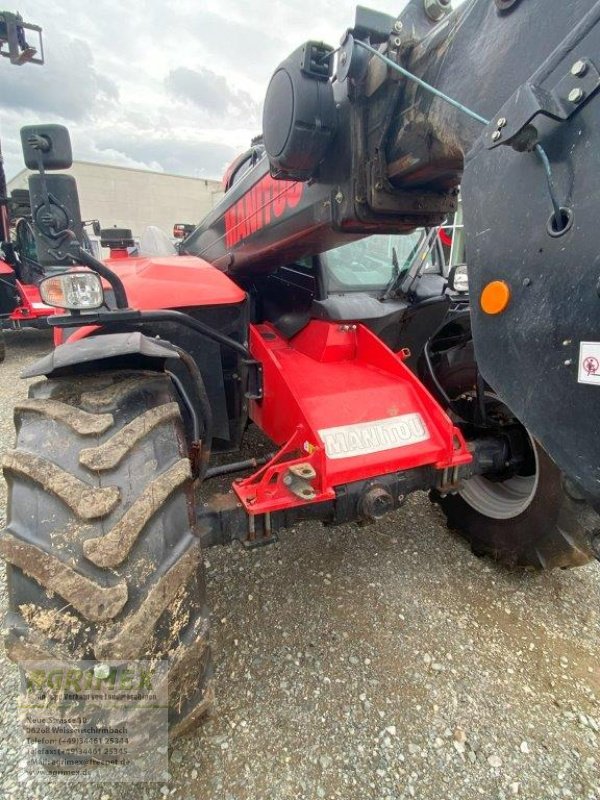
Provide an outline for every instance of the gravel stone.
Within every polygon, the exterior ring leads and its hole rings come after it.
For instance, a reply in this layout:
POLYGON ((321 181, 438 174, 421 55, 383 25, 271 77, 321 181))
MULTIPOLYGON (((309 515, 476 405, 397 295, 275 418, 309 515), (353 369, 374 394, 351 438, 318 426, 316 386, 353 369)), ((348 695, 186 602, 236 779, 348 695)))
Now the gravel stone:
MULTIPOLYGON (((238 547, 214 548, 206 553, 209 599, 214 615, 212 634, 216 711, 195 734, 174 744, 168 771, 159 783, 107 785, 87 781, 70 786, 49 776, 40 781, 30 770, 26 746, 16 719, 17 670, 0 649, 0 796, 9 800, 85 800, 300 800, 317 797, 329 800, 372 800, 510 798, 599 800, 599 732, 600 572, 597 565, 546 574, 505 570, 489 560, 475 558, 462 540, 450 533, 424 493, 417 493, 396 513, 367 527, 344 525, 330 529, 309 521, 282 533, 278 544, 251 552, 238 547)), ((0 455, 14 444, 12 406, 26 396, 27 382, 18 379, 21 368, 50 349, 50 337, 33 330, 7 334, 7 360, 0 368, 3 401, 0 405, 0 455)), ((270 444, 251 427, 242 458, 270 451, 270 444)), ((218 479, 202 490, 200 501, 211 491, 229 491, 229 481, 218 479)), ((0 525, 5 523, 5 484, 0 480, 0 525)), ((6 607, 6 588, 1 581, 0 604, 6 607)))

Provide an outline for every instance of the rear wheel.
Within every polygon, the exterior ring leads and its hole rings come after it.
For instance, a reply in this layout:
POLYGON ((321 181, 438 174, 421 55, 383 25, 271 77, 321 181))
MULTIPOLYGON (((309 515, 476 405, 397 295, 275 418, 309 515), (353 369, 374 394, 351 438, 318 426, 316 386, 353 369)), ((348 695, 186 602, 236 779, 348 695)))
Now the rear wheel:
MULTIPOLYGON (((517 433, 523 449, 520 467, 503 475, 476 476, 464 482, 459 493, 442 495, 438 492, 431 492, 431 499, 438 504, 446 516, 448 525, 467 540, 476 555, 488 555, 507 565, 545 569, 574 567, 586 564, 595 557, 590 542, 600 530, 600 517, 578 493, 573 489, 549 456, 490 390, 486 390, 484 403, 488 427, 482 432, 487 435, 504 435, 509 429, 517 433)), ((471 343, 439 359, 436 376, 453 405, 450 413, 467 421, 464 429, 468 436, 476 433, 478 408, 475 365, 471 343)))
POLYGON ((195 524, 193 491, 182 421, 171 379, 159 373, 124 372, 52 379, 31 386, 29 399, 16 406, 17 447, 5 455, 3 466, 9 490, 7 527, 0 536, 0 553, 7 562, 9 593, 6 646, 9 657, 20 664, 39 660, 150 661, 169 659, 169 719, 171 739, 194 729, 210 704, 210 656, 203 562, 195 524))
POLYGON ((5 336, 3 328, 0 325, 0 364, 5 360, 6 351, 5 342, 5 336))
POLYGON ((532 443, 535 459, 535 471, 528 475, 513 475, 501 481, 483 476, 476 476, 465 482, 460 492, 444 496, 432 492, 432 499, 439 504, 447 519, 448 525, 468 540, 475 555, 488 555, 509 566, 533 567, 544 569, 575 567, 588 563, 594 556, 589 543, 600 527, 600 518, 584 500, 575 498, 567 492, 562 474, 538 443, 532 443))

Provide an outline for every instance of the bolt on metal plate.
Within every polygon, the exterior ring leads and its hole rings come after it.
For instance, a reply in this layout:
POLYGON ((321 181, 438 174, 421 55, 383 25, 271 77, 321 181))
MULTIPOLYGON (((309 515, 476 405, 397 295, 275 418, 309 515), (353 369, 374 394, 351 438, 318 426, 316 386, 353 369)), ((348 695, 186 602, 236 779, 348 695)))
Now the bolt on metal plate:
POLYGON ((578 103, 582 101, 584 97, 584 93, 582 89, 578 88, 574 88, 576 89, 571 90, 568 96, 568 98, 571 103, 578 103))
POLYGON ((587 65, 585 61, 581 60, 577 60, 571 68, 571 74, 576 77, 581 77, 586 73, 587 69, 587 65))

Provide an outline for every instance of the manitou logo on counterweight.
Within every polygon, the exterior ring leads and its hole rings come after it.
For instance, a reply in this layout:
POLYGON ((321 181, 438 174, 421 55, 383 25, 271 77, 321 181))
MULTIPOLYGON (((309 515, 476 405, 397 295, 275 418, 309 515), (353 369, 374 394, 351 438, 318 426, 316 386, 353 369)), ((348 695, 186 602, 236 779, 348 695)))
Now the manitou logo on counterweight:
POLYGON ((319 434, 325 445, 327 456, 331 459, 336 459, 374 453, 402 447, 424 441, 429 440, 429 434, 421 415, 417 413, 411 413, 387 419, 319 430, 319 434))

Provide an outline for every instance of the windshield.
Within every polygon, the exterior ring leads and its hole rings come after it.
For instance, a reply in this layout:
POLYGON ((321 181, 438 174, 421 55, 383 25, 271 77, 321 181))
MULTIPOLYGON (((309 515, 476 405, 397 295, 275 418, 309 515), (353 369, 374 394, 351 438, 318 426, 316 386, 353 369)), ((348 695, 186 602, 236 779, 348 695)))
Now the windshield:
MULTIPOLYGON (((321 255, 327 286, 329 292, 374 291, 385 289, 396 275, 408 269, 421 241, 425 234, 421 229, 406 235, 374 235, 344 245, 321 255)), ((438 271, 438 267, 433 262, 430 254, 424 271, 438 271)))

